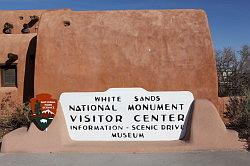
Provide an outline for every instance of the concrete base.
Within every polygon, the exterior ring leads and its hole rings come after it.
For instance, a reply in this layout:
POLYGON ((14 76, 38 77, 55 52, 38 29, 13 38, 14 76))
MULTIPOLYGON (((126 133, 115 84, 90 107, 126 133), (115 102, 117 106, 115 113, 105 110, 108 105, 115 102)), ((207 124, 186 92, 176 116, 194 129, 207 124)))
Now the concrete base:
POLYGON ((32 123, 31 127, 27 130, 26 128, 20 128, 4 136, 2 144, 1 151, 5 153, 16 152, 80 152, 91 153, 98 152, 96 153, 118 152, 141 153, 151 153, 181 151, 206 150, 243 150, 243 143, 238 141, 237 133, 226 129, 224 124, 221 119, 218 112, 213 104, 207 100, 196 100, 187 122, 188 127, 188 131, 184 140, 172 141, 150 142, 79 142, 70 140, 66 127, 62 111, 59 104, 58 112, 54 120, 46 132, 39 131, 32 123))
POLYGON ((154 166, 152 165, 161 166, 224 166, 245 166, 249 165, 250 161, 250 153, 245 152, 233 151, 234 152, 226 151, 201 151, 203 152, 175 153, 146 154, 133 154, 129 153, 123 154, 97 154, 67 153, 45 154, 0 154, 0 165, 3 166, 42 166, 53 166, 57 165, 64 166, 91 166, 118 166, 154 166))

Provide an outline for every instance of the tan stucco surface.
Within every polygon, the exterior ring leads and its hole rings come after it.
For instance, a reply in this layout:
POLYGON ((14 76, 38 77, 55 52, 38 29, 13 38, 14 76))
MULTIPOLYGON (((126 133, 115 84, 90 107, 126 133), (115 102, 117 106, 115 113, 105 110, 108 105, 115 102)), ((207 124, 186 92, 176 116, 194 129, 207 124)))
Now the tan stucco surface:
MULTIPOLYGON (((41 17, 41 14, 45 11, 43 10, 5 10, 3 11, 4 10, 0 11, 0 23, 1 29, 0 34, 3 34, 3 28, 5 23, 9 23, 14 25, 13 26, 12 34, 22 34, 21 30, 23 29, 23 24, 28 23, 29 23, 30 19, 30 16, 34 16, 35 15, 39 17, 41 17), (24 17, 23 18, 21 21, 20 17, 24 17)), ((38 22, 31 28, 30 29, 30 33, 33 33, 37 32, 37 27, 38 29, 39 22, 38 22)))
POLYGON ((44 13, 39 25, 35 78, 35 94, 48 92, 57 98, 62 92, 104 91, 110 88, 135 87, 140 87, 150 91, 188 90, 192 92, 196 99, 203 98, 209 99, 217 106, 217 81, 215 61, 209 28, 205 12, 201 10, 170 10, 160 11, 149 10, 145 11, 83 11, 79 12, 69 11, 53 11, 44 13), (70 22, 69 26, 64 26, 64 21, 70 22))
MULTIPOLYGON (((8 53, 12 53, 18 55, 18 60, 13 63, 17 63, 17 87, 1 87, 0 85, 0 100, 4 97, 6 92, 11 92, 13 101, 17 103, 22 103, 23 97, 24 84, 25 68, 26 60, 26 56, 30 56, 28 54, 28 50, 29 44, 32 38, 37 34, 34 33, 30 33, 32 34, 24 34, 26 35, 18 34, 9 34, 11 35, 0 34, 0 64, 5 64, 5 63, 8 59, 8 53)), ((1 76, 0 78, 0 83, 1 81, 1 76)))
MULTIPOLYGON (((5 10, 0 12, 0 23, 1 27, 0 36, 0 65, 3 65, 8 60, 7 53, 13 53, 17 55, 19 60, 15 61, 17 65, 17 87, 2 87, 0 84, 0 100, 5 97, 7 93, 11 92, 12 96, 12 100, 17 104, 21 104, 22 102, 26 102, 32 96, 34 89, 33 90, 34 85, 33 79, 34 75, 33 68, 35 66, 30 66, 33 62, 32 58, 34 57, 36 48, 36 39, 33 38, 37 35, 38 28, 42 13, 51 11, 39 10, 14 10, 16 11, 5 10), (26 34, 22 34, 21 30, 23 29, 23 24, 27 23, 31 20, 29 16, 34 16, 34 15, 39 17, 39 21, 30 28, 30 33, 26 34), (9 23, 13 24, 12 34, 3 34, 4 23, 9 23), (26 78, 26 83, 25 87, 23 86, 26 78), (23 17, 22 21, 19 17, 23 17)), ((65 12, 70 9, 64 9, 65 12)), ((0 79, 1 82, 1 76, 0 79)))

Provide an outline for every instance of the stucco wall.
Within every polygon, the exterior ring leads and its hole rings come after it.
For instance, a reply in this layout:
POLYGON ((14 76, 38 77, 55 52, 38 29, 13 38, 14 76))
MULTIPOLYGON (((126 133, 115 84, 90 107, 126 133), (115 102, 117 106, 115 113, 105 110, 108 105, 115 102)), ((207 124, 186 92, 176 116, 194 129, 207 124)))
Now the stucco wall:
POLYGON ((3 97, 4 97, 6 92, 11 92, 13 101, 17 103, 22 103, 23 99, 24 83, 25 70, 26 58, 27 54, 29 56, 28 50, 30 43, 31 39, 37 34, 33 33, 34 34, 24 34, 26 35, 18 34, 10 34, 8 35, 0 34, 0 63, 3 64, 8 60, 8 56, 7 58, 8 53, 12 53, 18 55, 18 60, 13 63, 17 63, 17 87, 1 87, 0 85, 0 102, 3 97))
MULTIPOLYGON (((45 11, 41 10, 19 10, 11 11, 5 10, 7 11, 0 11, 0 25, 1 27, 0 34, 4 34, 3 33, 4 24, 7 22, 13 24, 13 28, 14 27, 12 31, 13 34, 22 34, 21 30, 23 29, 23 24, 31 22, 30 21, 30 16, 37 15, 35 16, 41 17, 41 14, 45 11), (20 19, 20 17, 23 17, 23 19, 20 19)), ((34 33, 38 31, 37 30, 39 22, 38 21, 35 25, 30 28, 30 33, 34 33)))
MULTIPOLYGON (((208 99, 217 105, 217 78, 216 74, 215 61, 209 28, 206 15, 202 10, 195 10, 135 11, 105 11, 93 12, 87 11, 75 12, 68 10, 60 10, 56 11, 1 11, 0 16, 0 25, 4 25, 6 21, 14 24, 13 34, 9 35, 1 34, 0 63, 4 63, 9 52, 15 53, 15 49, 19 50, 16 54, 23 56, 27 54, 29 42, 36 34, 22 34, 18 35, 22 29, 22 25, 30 20, 29 16, 34 15, 40 16, 36 62, 35 77, 35 93, 47 92, 58 98, 60 93, 68 91, 104 91, 109 88, 116 87, 141 87, 149 91, 172 90, 188 90, 192 92, 196 98, 204 98, 208 99), (70 22, 69 26, 64 26, 64 21, 70 22), (20 20, 19 16, 23 16, 24 20, 20 20)), ((1 94, 10 90, 14 92, 18 91, 19 100, 23 98, 23 86, 25 71, 25 58, 19 56, 18 65, 18 89, 14 88, 0 88, 1 94)), ((36 30, 31 29, 32 32, 36 30)))
MULTIPOLYGON (((23 103, 24 81, 26 62, 27 61, 26 56, 32 56, 28 54, 34 54, 35 45, 30 43, 31 39, 35 37, 39 23, 39 21, 34 25, 30 29, 30 34, 22 34, 21 30, 23 29, 23 24, 31 22, 30 16, 37 15, 40 20, 41 14, 46 11, 40 10, 18 10, 12 11, 6 10, 4 11, 0 11, 0 24, 1 28, 0 33, 0 64, 4 64, 8 59, 8 53, 13 53, 18 55, 18 60, 14 62, 17 63, 17 87, 0 87, 0 101, 5 95, 5 93, 11 92, 13 101, 19 104, 23 103), (12 34, 3 34, 4 23, 9 23, 13 24, 12 34), (19 18, 22 17, 22 19, 19 18)), ((26 73, 27 76, 27 70, 26 73)), ((31 89, 32 91, 32 86, 31 89)))
POLYGON ((71 11, 56 11, 44 13, 39 25, 35 77, 35 94, 45 92, 50 93, 57 99, 62 92, 75 91, 103 91, 113 87, 141 87, 147 90, 152 91, 187 90, 191 91, 194 95, 196 99, 204 98, 208 99, 217 105, 217 81, 214 52, 206 14, 201 10, 174 10, 156 11, 96 11, 92 12, 88 11, 75 12, 71 11), (64 26, 64 21, 70 22, 69 26, 64 26))

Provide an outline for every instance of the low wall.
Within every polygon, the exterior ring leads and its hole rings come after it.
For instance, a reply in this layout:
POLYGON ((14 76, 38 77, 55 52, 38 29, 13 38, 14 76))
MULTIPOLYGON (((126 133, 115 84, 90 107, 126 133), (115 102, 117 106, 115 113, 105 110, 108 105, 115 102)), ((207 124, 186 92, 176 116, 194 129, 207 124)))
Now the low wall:
POLYGON ((121 142, 100 142, 72 141, 69 136, 60 104, 58 106, 57 114, 47 131, 40 131, 33 123, 27 132, 27 128, 20 128, 4 136, 1 149, 1 152, 5 153, 20 152, 41 152, 45 153, 54 152, 75 152, 96 153, 111 152, 115 153, 119 152, 140 153, 151 153, 168 152, 179 151, 210 150, 243 150, 243 143, 238 141, 237 132, 233 131, 227 130, 218 113, 217 110, 213 104, 207 100, 196 100, 194 106, 194 108, 189 117, 187 125, 188 127, 185 139, 176 141, 163 141, 121 142))

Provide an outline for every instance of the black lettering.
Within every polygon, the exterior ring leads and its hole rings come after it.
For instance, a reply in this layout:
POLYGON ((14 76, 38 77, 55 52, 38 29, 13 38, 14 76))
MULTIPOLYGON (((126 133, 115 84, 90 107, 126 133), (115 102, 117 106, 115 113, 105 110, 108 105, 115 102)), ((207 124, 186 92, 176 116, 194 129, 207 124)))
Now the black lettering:
POLYGON ((95 101, 100 101, 100 97, 95 97, 95 101))
POLYGON ((119 102, 121 102, 121 97, 119 95, 117 98, 118 103, 119 102))
POLYGON ((177 103, 176 105, 172 104, 172 110, 175 110, 173 109, 177 110, 178 106, 177 108, 177 103))
POLYGON ((76 116, 73 117, 71 114, 70 116, 73 123, 76 119, 78 117, 76 116))
POLYGON ((143 104, 143 106, 142 104, 143 110, 148 110, 148 105, 143 104))
POLYGON ((183 114, 179 114, 178 117, 178 121, 184 121, 184 115, 183 114))
POLYGON ((144 138, 144 134, 143 133, 139 133, 139 138, 144 138))
POLYGON ((106 105, 105 110, 110 110, 110 109, 109 105, 106 105))
MULTIPOLYGON (((104 105, 98 105, 98 110, 100 110, 104 111, 104 105)), ((105 109, 106 111, 106 108, 105 109)))
POLYGON ((181 108, 182 111, 183 109, 183 105, 185 104, 180 104, 181 108))
POLYGON ((149 122, 149 116, 147 115, 143 115, 144 122, 149 122))
POLYGON ((75 106, 73 106, 69 105, 69 111, 75 111, 75 106))
POLYGON ((156 115, 157 116, 153 115, 152 116, 152 122, 153 120, 158 122, 158 116, 156 115))
POLYGON ((101 123, 102 121, 102 117, 105 115, 98 115, 100 120, 101 123))
POLYGON ((90 107, 92 111, 95 111, 97 109, 96 105, 91 105, 90 107))
POLYGON ((81 111, 81 110, 80 106, 77 106, 75 110, 76 111, 81 111))
POLYGON ((114 105, 110 106, 112 107, 112 111, 117 111, 117 108, 116 110, 114 105))
POLYGON ((85 115, 84 118, 85 118, 85 122, 90 122, 90 120, 89 115, 85 115))
POLYGON ((135 114, 134 119, 136 122, 140 122, 141 121, 136 118, 140 115, 136 115, 135 114))
POLYGON ((163 110, 164 108, 163 109, 163 104, 159 105, 157 105, 157 109, 159 110, 163 110))
POLYGON ((116 133, 112 133, 112 137, 115 138, 117 137, 117 134, 116 133))
POLYGON ((137 110, 141 110, 141 105, 137 104, 136 106, 135 104, 135 109, 137 110))
POLYGON ((167 125, 167 130, 172 130, 171 125, 167 125))
POLYGON ((120 115, 116 115, 116 122, 122 122, 122 116, 120 115))
POLYGON ((134 110, 134 105, 128 105, 128 110, 134 110))
POLYGON ((169 117, 169 121, 171 122, 175 121, 174 118, 174 114, 170 114, 169 117))
POLYGON ((107 115, 106 117, 106 121, 109 122, 111 122, 113 118, 111 115, 107 115))
MULTIPOLYGON (((145 96, 145 101, 150 101, 150 96, 145 96)), ((142 100, 140 101, 143 101, 143 97, 141 97, 142 100)))
POLYGON ((165 110, 170 110, 169 105, 170 104, 165 104, 165 110))

